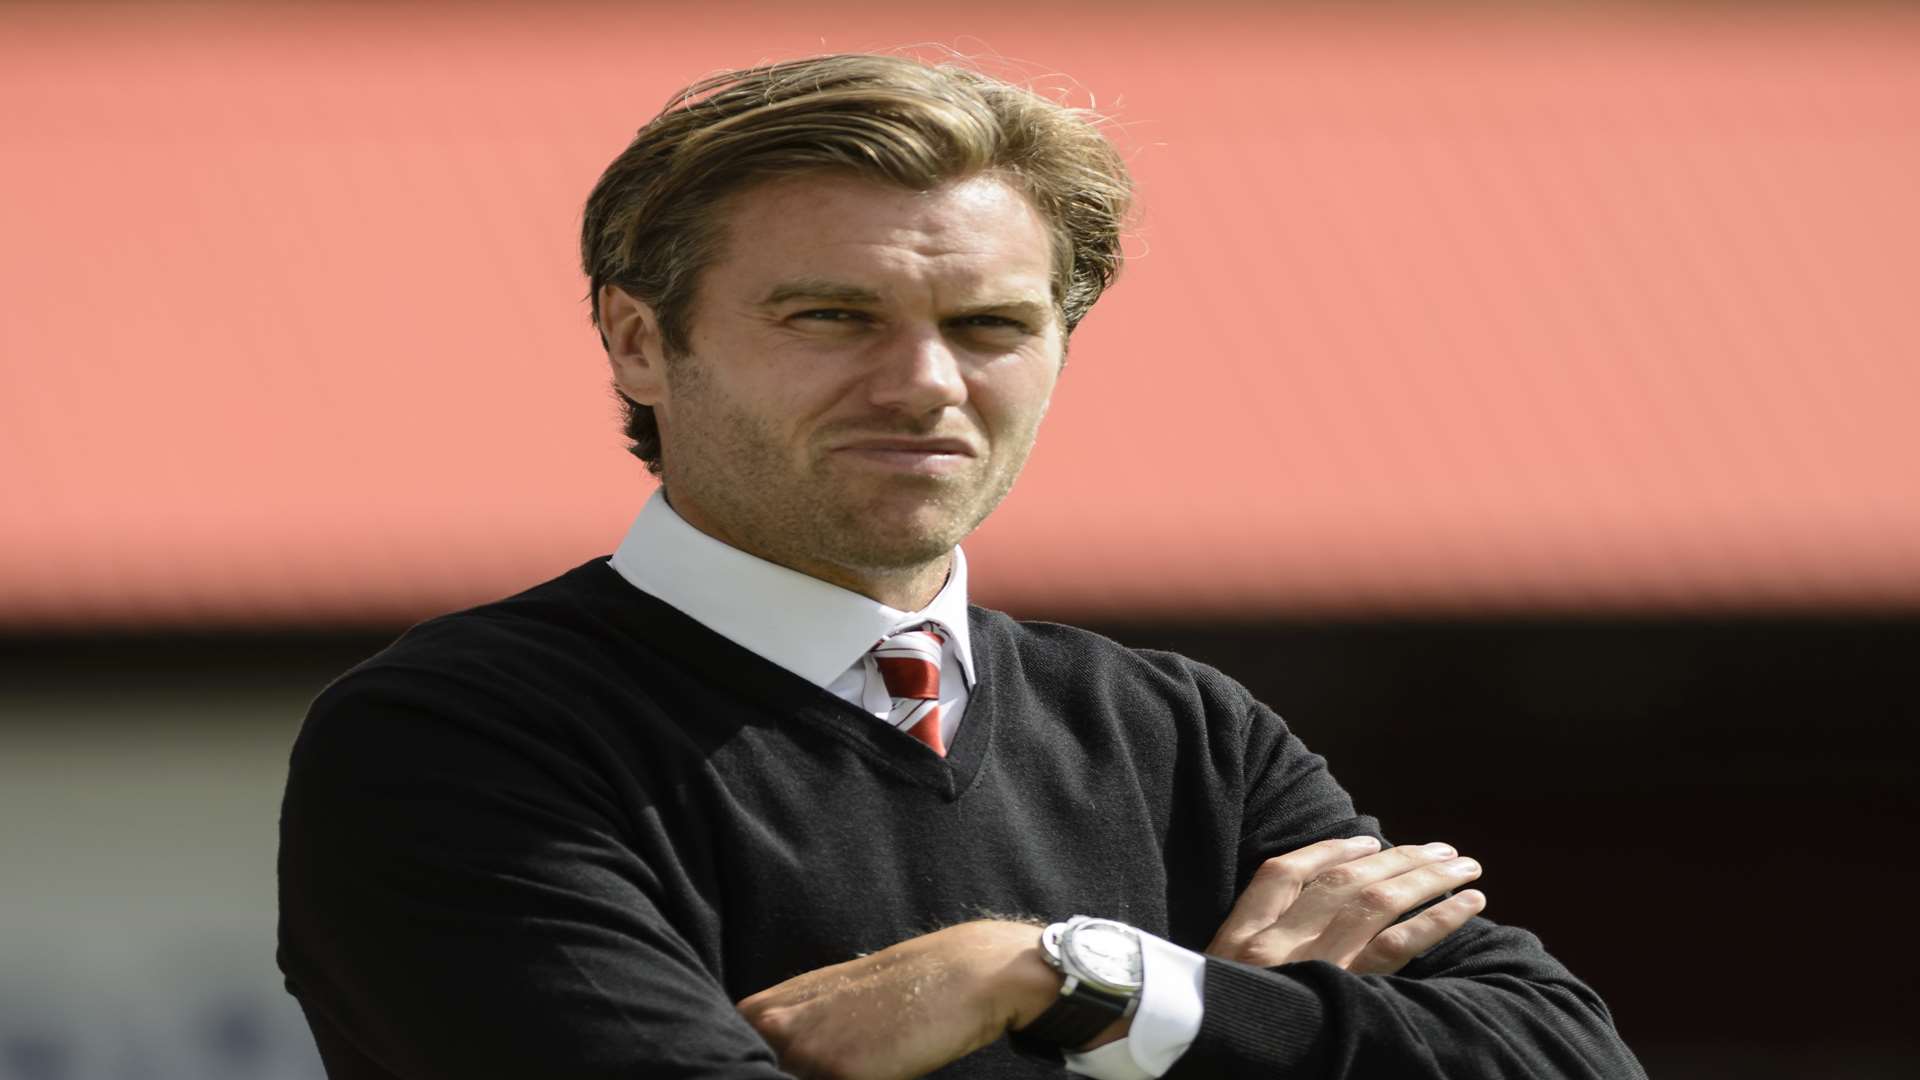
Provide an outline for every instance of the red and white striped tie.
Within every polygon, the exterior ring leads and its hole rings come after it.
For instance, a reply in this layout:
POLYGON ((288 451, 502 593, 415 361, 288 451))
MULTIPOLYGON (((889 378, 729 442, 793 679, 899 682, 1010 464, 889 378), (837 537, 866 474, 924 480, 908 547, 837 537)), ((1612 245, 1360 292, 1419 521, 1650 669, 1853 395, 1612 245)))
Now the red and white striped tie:
POLYGON ((882 640, 871 651, 892 701, 888 719, 896 727, 905 730, 943 757, 946 752, 940 726, 940 668, 945 638, 934 625, 930 623, 896 633, 882 640))

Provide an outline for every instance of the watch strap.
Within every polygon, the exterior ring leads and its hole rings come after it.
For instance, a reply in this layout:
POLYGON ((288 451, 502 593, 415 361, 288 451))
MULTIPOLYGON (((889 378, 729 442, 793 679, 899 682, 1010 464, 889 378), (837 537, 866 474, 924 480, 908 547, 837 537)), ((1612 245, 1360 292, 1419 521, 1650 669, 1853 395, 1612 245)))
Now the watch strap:
MULTIPOLYGON (((1061 974, 1063 981, 1059 995, 1042 1014, 1023 1028, 1007 1033, 1012 1047, 1020 1053, 1058 1064, 1064 1063, 1064 1052, 1087 1044, 1116 1021, 1130 1014, 1141 993, 1137 986, 1131 992, 1117 993, 1103 989, 1075 972, 1073 962, 1063 954, 1069 950, 1066 940, 1074 928, 1092 922, 1113 922, 1076 916, 1064 923, 1052 924, 1041 933, 1041 946, 1049 964, 1061 974)), ((1123 924, 1114 924, 1133 937, 1138 949, 1138 931, 1123 924)))
POLYGON ((1127 1001, 1091 991, 1083 987, 1076 994, 1059 998, 1038 1018, 1022 1030, 1039 1038, 1044 1038, 1064 1047, 1077 1047, 1086 1043, 1125 1014, 1127 1001))
POLYGON ((1025 1054, 1057 1063, 1064 1062, 1064 1052, 1085 1045, 1123 1014, 1124 1008, 1110 1011, 1089 1001, 1062 997, 1026 1027, 1008 1033, 1009 1040, 1013 1047, 1025 1054))
POLYGON ((1009 1032, 1009 1040, 1014 1049, 1026 1055, 1058 1064, 1064 1062, 1064 1052, 1084 1045, 1127 1013, 1131 1000, 1100 993, 1082 983, 1072 994, 1064 994, 1036 1019, 1023 1028, 1009 1032))

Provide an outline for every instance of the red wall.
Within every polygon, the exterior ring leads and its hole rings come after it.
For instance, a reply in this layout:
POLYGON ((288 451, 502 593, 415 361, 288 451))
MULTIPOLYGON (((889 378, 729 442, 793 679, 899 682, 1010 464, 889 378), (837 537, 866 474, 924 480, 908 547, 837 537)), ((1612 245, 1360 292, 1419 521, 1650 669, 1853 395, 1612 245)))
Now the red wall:
POLYGON ((1087 320, 1028 477, 970 546, 985 601, 1053 611, 1219 612, 1909 608, 1920 601, 1920 318, 1920 14, 1867 5, 1563 15, 1271 12, 1244 5, 892 8, 523 4, 460 14, 442 8, 45 5, 0 7, 0 626, 344 621, 406 617, 511 591, 612 548, 649 485, 622 447, 573 254, 579 207, 597 172, 676 86, 713 69, 802 53, 939 41, 995 60, 1108 110, 1141 184, 1143 213, 1122 283, 1087 320))

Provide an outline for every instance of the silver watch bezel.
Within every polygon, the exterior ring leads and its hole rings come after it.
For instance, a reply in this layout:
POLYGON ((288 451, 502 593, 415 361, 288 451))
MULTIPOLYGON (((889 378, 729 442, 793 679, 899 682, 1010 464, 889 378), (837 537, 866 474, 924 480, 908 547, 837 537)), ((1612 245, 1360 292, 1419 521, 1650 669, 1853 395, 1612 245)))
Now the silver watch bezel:
POLYGON ((1074 953, 1075 935, 1083 930, 1096 929, 1102 932, 1117 932, 1131 941, 1136 952, 1142 950, 1139 932, 1136 928, 1112 919, 1076 915, 1066 921, 1048 926, 1041 936, 1043 950, 1049 961, 1067 979, 1060 993, 1070 996, 1079 984, 1104 995, 1128 1000, 1130 1009, 1142 990, 1144 979, 1128 984, 1110 982, 1094 973, 1074 953))

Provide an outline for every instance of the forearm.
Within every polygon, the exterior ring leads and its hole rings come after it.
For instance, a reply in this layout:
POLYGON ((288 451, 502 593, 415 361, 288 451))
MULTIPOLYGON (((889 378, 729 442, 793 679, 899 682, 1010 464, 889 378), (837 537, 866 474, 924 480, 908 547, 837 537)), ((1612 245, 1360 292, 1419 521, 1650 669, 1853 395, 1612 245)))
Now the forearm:
MULTIPOLYGON (((1417 1077, 1638 1078, 1645 1074, 1620 1038, 1601 999, 1522 930, 1473 917, 1391 975, 1357 975, 1312 953, 1313 961, 1265 968, 1208 960, 1201 1032, 1166 1080, 1240 1074, 1254 1067, 1271 1075, 1336 1078, 1371 1076, 1417 1077)), ((1261 763, 1248 774, 1239 888, 1246 889, 1257 868, 1317 837, 1375 832, 1372 820, 1358 817, 1346 793, 1271 710, 1252 702, 1246 715, 1247 761, 1261 763)), ((1412 891, 1415 902, 1467 883, 1470 873, 1450 882, 1441 874, 1412 891)), ((1457 893, 1454 899, 1428 909, 1429 915, 1459 914, 1470 893, 1457 893)), ((1362 888, 1360 910, 1377 907, 1384 896, 1362 888)), ((1431 870, 1442 873, 1459 862, 1437 855, 1431 870)))
POLYGON ((1043 958, 1038 945, 1038 927, 1019 922, 980 919, 923 935, 859 958, 801 974, 740 1001, 739 1012, 777 1053, 782 1067, 798 1074, 888 1080, 921 1076, 995 1042, 1008 1031, 1032 1023, 1056 997, 1061 980, 1043 958))
POLYGON ((1166 1076, 1167 1080, 1235 1074, 1255 1066, 1286 1075, 1327 1079, 1372 1076, 1577 1078, 1592 1080, 1644 1077, 1643 1071, 1619 1037, 1601 1000, 1543 951, 1531 934, 1478 920, 1399 976, 1357 976, 1324 962, 1290 964, 1269 970, 1209 959, 1206 977, 1204 1021, 1194 1044, 1166 1076))

